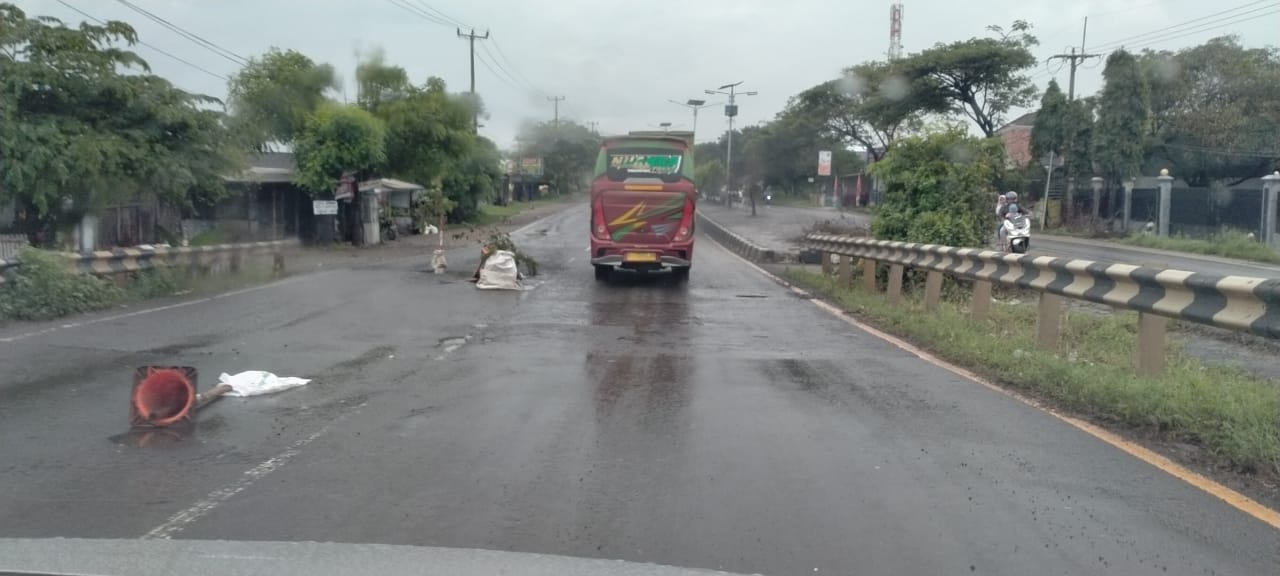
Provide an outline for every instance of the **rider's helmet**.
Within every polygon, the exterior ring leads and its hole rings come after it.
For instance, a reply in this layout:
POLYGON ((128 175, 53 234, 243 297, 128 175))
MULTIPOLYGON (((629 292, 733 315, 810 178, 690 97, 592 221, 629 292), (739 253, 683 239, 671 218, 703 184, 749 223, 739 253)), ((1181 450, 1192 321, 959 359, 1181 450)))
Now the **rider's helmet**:
POLYGON ((1013 191, 1010 191, 1005 194, 1007 201, 1011 204, 1017 201, 1018 197, 1017 193, 1013 191))

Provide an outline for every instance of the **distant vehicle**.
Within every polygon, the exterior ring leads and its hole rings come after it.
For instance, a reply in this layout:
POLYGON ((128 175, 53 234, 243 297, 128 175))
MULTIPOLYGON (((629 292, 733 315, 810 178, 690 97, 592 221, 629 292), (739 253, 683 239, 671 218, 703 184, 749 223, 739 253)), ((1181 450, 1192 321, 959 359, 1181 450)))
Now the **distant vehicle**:
POLYGON ((646 272, 668 270, 682 281, 687 281, 692 264, 694 239, 694 217, 697 195, 694 183, 693 149, 686 138, 662 135, 631 135, 609 138, 603 142, 598 154, 591 195, 591 260, 597 280, 606 280, 615 268, 646 272))
POLYGON ((1018 254, 1024 254, 1028 251, 1031 231, 1030 218, 1024 213, 1019 212, 1017 213, 1010 213, 1003 222, 1004 233, 1009 251, 1018 254))

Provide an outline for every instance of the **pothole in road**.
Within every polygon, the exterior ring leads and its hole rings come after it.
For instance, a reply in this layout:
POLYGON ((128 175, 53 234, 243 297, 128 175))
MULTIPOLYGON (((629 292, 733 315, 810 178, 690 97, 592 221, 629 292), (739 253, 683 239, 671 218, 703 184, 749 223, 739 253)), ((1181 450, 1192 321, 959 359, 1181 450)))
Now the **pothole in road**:
POLYGON ((463 337, 447 337, 440 340, 437 346, 443 348, 446 353, 452 352, 464 345, 470 338, 470 335, 463 337))

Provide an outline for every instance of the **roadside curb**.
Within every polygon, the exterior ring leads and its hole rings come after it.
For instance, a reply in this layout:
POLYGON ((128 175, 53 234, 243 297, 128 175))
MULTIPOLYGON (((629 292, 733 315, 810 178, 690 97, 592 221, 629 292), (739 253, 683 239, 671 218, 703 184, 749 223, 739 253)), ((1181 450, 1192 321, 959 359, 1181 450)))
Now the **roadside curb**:
POLYGON ((708 217, 700 210, 696 212, 696 223, 701 228, 718 243, 733 252, 753 262, 770 263, 781 262, 779 255, 773 250, 764 248, 740 235, 735 233, 708 217))

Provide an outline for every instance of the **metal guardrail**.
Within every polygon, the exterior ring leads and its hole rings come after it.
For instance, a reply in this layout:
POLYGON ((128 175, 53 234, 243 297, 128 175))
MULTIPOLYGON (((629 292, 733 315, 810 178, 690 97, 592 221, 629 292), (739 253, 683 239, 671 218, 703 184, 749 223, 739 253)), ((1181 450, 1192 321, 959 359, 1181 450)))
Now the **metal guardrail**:
MULTIPOLYGON (((838 235, 810 234, 805 237, 806 246, 824 253, 823 270, 830 271, 832 254, 863 260, 865 285, 875 290, 874 275, 876 262, 890 264, 889 296, 896 299, 901 290, 902 270, 909 267, 929 271, 925 299, 927 308, 936 305, 943 275, 975 281, 974 315, 984 315, 990 299, 991 284, 1001 284, 1040 292, 1040 339, 1042 347, 1056 346, 1057 316, 1062 296, 1140 312, 1138 369, 1143 372, 1158 371, 1163 365, 1164 317, 1275 338, 1280 337, 1280 280, 1239 276, 1219 276, 1153 267, 1041 256, 1015 255, 986 250, 888 241, 838 235)), ((840 275, 848 280, 852 260, 841 258, 840 275)))
MULTIPOLYGON (((300 245, 296 239, 286 240, 191 247, 133 247, 79 254, 69 253, 62 254, 77 271, 83 274, 106 275, 133 272, 158 267, 184 267, 193 271, 203 271, 217 266, 226 265, 233 271, 238 270, 243 257, 258 254, 273 253, 273 267, 277 270, 284 270, 283 251, 300 245)), ((0 284, 4 281, 2 273, 7 269, 22 265, 19 259, 0 260, 0 284)))

